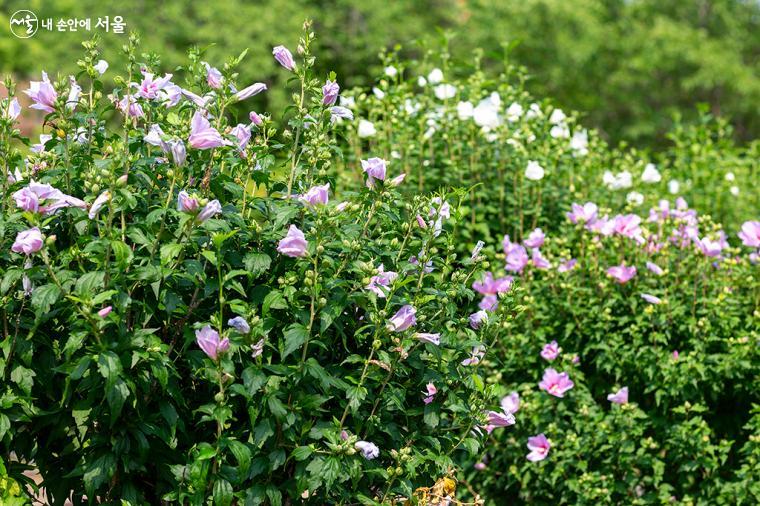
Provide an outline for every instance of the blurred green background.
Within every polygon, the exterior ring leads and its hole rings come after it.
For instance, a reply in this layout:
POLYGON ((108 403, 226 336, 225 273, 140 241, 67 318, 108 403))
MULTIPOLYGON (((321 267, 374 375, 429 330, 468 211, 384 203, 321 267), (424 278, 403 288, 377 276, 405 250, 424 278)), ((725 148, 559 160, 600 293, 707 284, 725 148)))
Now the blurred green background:
POLYGON ((98 0, 5 0, 0 2, 0 73, 12 72, 20 80, 39 75, 40 71, 72 73, 86 31, 64 32, 40 30, 32 39, 17 39, 8 30, 10 15, 18 9, 31 9, 40 18, 93 18, 91 33, 101 33, 107 59, 115 69, 123 59, 118 49, 127 37, 94 29, 95 18, 122 15, 129 29, 140 32, 144 50, 158 52, 167 71, 184 61, 185 52, 190 45, 209 46, 205 60, 220 67, 227 57, 251 48, 242 68, 240 82, 263 80, 274 86, 256 106, 277 108, 286 98, 276 81, 287 76, 277 70, 271 55, 272 45, 283 44, 295 49, 303 19, 312 17, 318 34, 319 67, 326 73, 334 69, 344 87, 369 84, 382 68, 377 51, 402 43, 406 56, 424 56, 424 48, 440 47, 441 29, 454 33, 449 49, 454 60, 470 61, 474 48, 484 48, 487 61, 502 59, 502 43, 511 44, 510 61, 526 68, 531 77, 527 88, 539 97, 551 97, 562 107, 584 111, 586 125, 598 128, 613 144, 624 140, 641 147, 660 147, 676 113, 688 121, 697 116, 696 104, 705 103, 713 113, 729 117, 739 140, 757 138, 760 127, 760 2, 756 0, 276 0, 245 1, 241 0, 193 2, 175 0, 102 1, 98 0))

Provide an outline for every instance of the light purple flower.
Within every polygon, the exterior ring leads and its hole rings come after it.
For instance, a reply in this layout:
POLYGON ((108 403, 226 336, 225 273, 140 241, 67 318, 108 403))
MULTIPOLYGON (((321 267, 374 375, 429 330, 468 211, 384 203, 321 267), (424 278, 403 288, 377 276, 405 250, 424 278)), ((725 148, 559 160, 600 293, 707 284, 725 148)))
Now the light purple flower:
POLYGON ((197 343, 207 356, 216 361, 220 355, 229 349, 230 343, 228 338, 221 339, 218 333, 209 326, 208 325, 195 332, 197 343))
POLYGON ((354 115, 352 111, 346 107, 338 106, 334 106, 330 108, 331 118, 331 122, 334 123, 339 119, 345 119, 351 121, 354 119, 354 115))
POLYGON ((394 332, 400 332, 408 329, 416 324, 416 309, 412 306, 407 304, 400 308, 390 320, 390 321, 387 325, 387 330, 394 332))
POLYGON ((573 203, 571 212, 565 214, 572 223, 580 223, 578 222, 589 223, 596 219, 598 210, 597 205, 591 202, 588 202, 583 205, 573 203))
POLYGON ((263 338, 253 344, 251 344, 252 358, 255 358, 261 355, 262 355, 264 347, 265 341, 263 338))
POLYGON ((542 380, 538 385, 542 389, 549 393, 549 394, 559 398, 563 398, 566 392, 573 388, 574 384, 570 379, 567 372, 559 373, 554 368, 547 368, 544 373, 542 380))
POLYGON ((661 299, 653 295, 647 294, 641 294, 641 297, 648 302, 652 304, 659 304, 663 301, 661 299))
POLYGON ((129 117, 138 118, 144 117, 145 115, 144 111, 141 106, 133 95, 129 95, 124 97, 116 103, 116 108, 129 117))
POLYGON ((469 357, 461 362, 461 365, 465 366, 476 365, 480 362, 485 354, 485 346, 481 345, 473 348, 469 357))
POLYGON ((189 99, 197 106, 202 109, 205 109, 209 103, 214 99, 213 95, 207 95, 202 97, 190 91, 185 89, 181 89, 181 94, 189 99))
POLYGON ((473 282, 472 288, 479 293, 485 295, 496 295, 507 292, 510 290, 513 280, 512 276, 508 276, 496 279, 493 276, 492 272, 486 272, 482 281, 477 281, 473 282))
POLYGON ((188 140, 189 145, 193 148, 200 149, 209 149, 229 145, 228 141, 224 140, 219 132, 211 126, 209 122, 200 112, 196 111, 192 119, 191 128, 191 133, 188 140))
POLYGON ((104 318, 109 314, 110 314, 112 310, 112 306, 106 306, 97 312, 98 316, 102 318, 104 318))
POLYGON ((39 198, 37 194, 28 187, 25 187, 12 194, 18 208, 28 212, 38 212, 39 208, 39 198))
POLYGON ((95 219, 95 218, 105 204, 110 201, 111 197, 111 192, 105 189, 95 200, 90 208, 88 215, 89 219, 95 219))
POLYGON ((98 73, 99 75, 103 75, 107 70, 109 66, 108 62, 106 60, 100 59, 93 67, 98 73))
POLYGON ((521 273, 530 260, 525 249, 521 244, 511 242, 508 235, 504 235, 503 246, 506 257, 506 264, 505 269, 509 271, 521 273))
POLYGON ((388 185, 392 187, 396 187, 400 185, 404 180, 406 176, 406 172, 401 174, 393 178, 388 181, 388 185))
POLYGON ((277 249, 280 253, 290 257, 302 257, 306 255, 308 243, 302 231, 298 229, 295 225, 290 225, 287 235, 279 242, 277 249))
POLYGON ((550 262, 544 258, 538 248, 533 248, 531 255, 531 261, 532 265, 538 269, 547 269, 551 267, 550 262))
POLYGON ((40 142, 37 144, 32 144, 29 150, 35 153, 41 153, 45 151, 45 144, 53 138, 53 136, 48 134, 40 134, 40 142))
POLYGON ((69 94, 66 100, 66 108, 69 110, 74 110, 78 104, 79 99, 82 89, 76 82, 75 78, 72 76, 70 76, 70 89, 69 94))
POLYGON ((561 349, 558 345, 557 341, 554 340, 549 343, 545 344, 540 354, 541 357, 548 361, 552 361, 558 357, 561 351, 561 349))
POLYGON ((647 269, 654 273, 655 275, 660 276, 664 274, 664 272, 662 268, 661 268, 656 264, 648 261, 646 264, 647 269))
POLYGON ((183 95, 183 91, 181 87, 172 83, 168 83, 159 93, 160 99, 167 109, 173 107, 179 103, 179 101, 183 95))
POLYGON ((30 81, 30 88, 24 91, 32 100, 34 103, 30 108, 44 111, 48 113, 54 112, 55 103, 57 99, 58 95, 50 81, 46 72, 42 72, 42 81, 30 81))
POLYGON ((672 358, 675 362, 676 361, 679 359, 679 352, 678 350, 674 350, 672 353, 672 358))
POLYGON ((13 252, 29 255, 39 251, 43 247, 44 241, 40 230, 37 226, 30 229, 19 232, 11 248, 13 252))
POLYGON ((39 212, 46 215, 51 214, 64 207, 74 206, 84 209, 88 207, 84 201, 67 195, 48 184, 39 183, 32 180, 27 187, 21 189, 15 192, 13 196, 18 207, 26 211, 39 212))
POLYGON ((510 426, 515 424, 515 418, 512 413, 492 411, 488 411, 487 415, 488 425, 495 427, 503 427, 510 426))
POLYGON ((508 395, 501 399, 500 405, 502 409, 505 413, 513 414, 519 411, 520 403, 520 398, 518 393, 513 391, 508 395))
POLYGON ((143 137, 143 141, 151 145, 159 147, 166 153, 170 148, 165 140, 166 136, 159 124, 154 124, 149 128, 149 132, 143 137))
POLYGON ((249 118, 252 124, 257 125, 255 126, 260 126, 264 123, 260 115, 254 111, 250 111, 249 114, 249 118))
POLYGON ((545 239, 545 235, 540 227, 532 231, 527 239, 522 243, 528 248, 540 248, 544 243, 545 239))
POLYGON ((197 199, 189 196, 189 194, 185 190, 179 192, 177 199, 177 210, 182 212, 193 213, 197 212, 199 208, 199 203, 197 199))
POLYGON ((551 444, 543 433, 539 434, 539 435, 528 438, 527 446, 530 451, 526 458, 532 462, 542 461, 547 457, 551 447, 551 444))
POLYGON ((738 234, 738 236, 742 241, 743 245, 756 248, 760 248, 760 221, 747 221, 742 224, 741 230, 738 234))
POLYGON ((7 112, 6 117, 12 121, 15 121, 21 113, 21 107, 18 99, 14 97, 9 103, 7 112))
POLYGON ((181 167, 185 164, 186 160, 186 149, 183 141, 179 139, 171 139, 168 143, 170 150, 172 154, 173 160, 176 166, 181 167))
POLYGON ((557 269, 558 272, 562 273, 567 272, 576 268, 577 264, 577 260, 575 259, 570 259, 568 260, 560 263, 557 269))
POLYGON ((206 68, 207 74, 207 82, 211 88, 218 89, 222 87, 223 77, 220 71, 216 68, 212 67, 206 62, 200 62, 206 68))
POLYGON ((232 327, 242 334, 247 334, 251 331, 249 324, 244 318, 240 316, 236 316, 236 317, 229 319, 227 323, 231 327, 232 327))
POLYGON ((370 281, 366 288, 374 293, 381 298, 385 298, 390 285, 398 276, 397 272, 389 271, 385 271, 383 264, 380 264, 378 268, 378 274, 369 279, 370 281))
POLYGON ((701 239, 696 239, 695 242, 700 250, 705 256, 710 257, 715 257, 719 256, 724 248, 727 247, 727 244, 723 238, 716 239, 716 240, 705 237, 701 239))
POLYGON ((431 382, 426 385, 426 391, 422 392, 425 397, 423 399, 424 404, 430 404, 433 400, 438 391, 433 382, 431 382))
POLYGON ((613 403, 620 404, 628 404, 628 398, 629 392, 628 387, 623 387, 617 391, 617 392, 607 395, 607 400, 613 403))
POLYGON ((299 197, 301 201, 312 207, 319 205, 326 205, 329 200, 329 190, 330 184, 329 182, 323 185, 318 185, 311 188, 304 194, 299 197))
POLYGON ((330 106, 334 105, 338 97, 340 90, 339 84, 335 81, 331 81, 328 79, 322 89, 323 95, 323 105, 330 106))
POLYGON ((274 47, 272 53, 275 59, 281 66, 290 71, 294 71, 296 67, 296 64, 293 58, 292 53, 285 47, 281 45, 274 47))
POLYGON ((378 447, 373 443, 365 441, 357 441, 355 444, 355 448, 361 452, 363 457, 367 460, 371 460, 379 456, 380 451, 378 447))
POLYGON ((251 85, 235 93, 235 99, 238 101, 242 101, 246 99, 256 95, 268 89, 267 88, 266 84, 258 82, 251 85))
POLYGON ((481 310, 474 313, 469 316, 469 321, 470 327, 477 330, 483 322, 488 320, 488 316, 486 310, 481 310))
POLYGON ((418 332, 414 334, 415 338, 423 342, 426 342, 438 346, 440 345, 440 333, 422 333, 418 332))
POLYGON ((628 214, 626 215, 619 215, 615 216, 613 229, 614 233, 630 238, 639 238, 641 234, 640 224, 642 219, 637 215, 633 214, 628 214))
POLYGON ((240 123, 233 128, 230 133, 236 137, 238 141, 238 148, 240 151, 244 151, 251 138, 251 126, 240 123))
POLYGON ((206 204, 198 215, 196 219, 198 222, 202 223, 206 221, 212 217, 222 212, 222 208, 220 202, 215 199, 206 204))
POLYGON ((171 84, 170 81, 173 74, 165 74, 163 78, 154 79, 154 74, 147 72, 143 72, 143 80, 139 85, 136 83, 130 83, 138 89, 138 95, 143 98, 150 100, 154 100, 160 98, 159 92, 164 89, 167 85, 171 84))
POLYGON ((635 266, 626 266, 623 264, 619 266, 614 266, 607 269, 607 274, 611 277, 615 279, 618 283, 623 284, 627 282, 635 276, 637 271, 635 266))
POLYGON ((474 260, 473 261, 477 258, 485 244, 483 240, 478 240, 476 244, 472 251, 471 256, 471 260, 474 260))
POLYGON ((494 295, 485 295, 480 302, 478 307, 483 310, 494 312, 498 307, 498 296, 494 295))
POLYGON ((473 466, 474 468, 475 469, 479 471, 485 470, 487 468, 487 464, 485 462, 481 461, 479 462, 478 462, 473 466))
POLYGON ((367 175, 367 188, 374 188, 374 181, 379 180, 384 181, 386 177, 386 167, 387 161, 380 158, 374 157, 367 160, 361 160, 361 165, 363 170, 367 175))

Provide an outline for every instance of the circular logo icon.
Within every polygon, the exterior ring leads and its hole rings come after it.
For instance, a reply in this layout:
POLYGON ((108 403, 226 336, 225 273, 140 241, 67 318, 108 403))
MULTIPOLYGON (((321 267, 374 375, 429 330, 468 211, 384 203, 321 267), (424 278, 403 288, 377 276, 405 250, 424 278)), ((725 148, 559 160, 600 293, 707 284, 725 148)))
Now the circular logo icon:
POLYGON ((38 20, 36 16, 32 11, 26 10, 18 10, 10 17, 10 30, 16 37, 25 39, 34 36, 38 29, 38 20))

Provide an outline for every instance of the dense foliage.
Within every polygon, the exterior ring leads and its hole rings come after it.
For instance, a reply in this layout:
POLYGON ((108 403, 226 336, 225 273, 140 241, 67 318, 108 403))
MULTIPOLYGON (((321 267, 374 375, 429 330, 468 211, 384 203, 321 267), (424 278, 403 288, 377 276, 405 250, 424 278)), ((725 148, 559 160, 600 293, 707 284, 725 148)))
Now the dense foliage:
POLYGON ((0 370, 5 380, 0 421, 3 460, 16 481, 24 468, 38 468, 48 497, 58 503, 70 494, 140 504, 162 500, 201 504, 210 496, 217 503, 278 504, 304 497, 319 503, 406 495, 447 475, 457 448, 476 449, 479 443, 468 434, 499 408, 491 387, 486 387, 471 351, 494 341, 500 318, 470 326, 467 309, 474 295, 469 285, 483 258, 476 253, 457 256, 448 231, 459 218, 457 194, 423 195, 404 201, 395 187, 404 177, 385 180, 385 166, 375 158, 366 180, 335 205, 326 173, 336 153, 331 138, 336 118, 334 76, 324 91, 312 72, 311 34, 301 39, 298 62, 282 47, 274 49, 276 58, 292 75, 296 101, 287 131, 277 133, 266 116, 253 112, 244 124, 229 125, 225 107, 263 89, 258 83, 235 91, 237 59, 220 70, 205 67, 192 54, 184 89, 135 59, 135 39, 127 49, 131 64, 109 99, 101 91, 98 49, 90 42, 82 65, 84 83, 39 81, 26 92, 46 114, 47 133, 27 157, 10 140, 27 143, 14 128, 21 111, 16 100, 3 100, 3 211, 0 226, 3 337, 0 370), (105 127, 113 114, 123 119, 115 132, 105 127))
MULTIPOLYGON (((143 32, 147 48, 161 48, 162 71, 171 72, 182 63, 185 52, 191 45, 209 46, 208 61, 220 63, 228 55, 252 48, 247 65, 240 69, 242 80, 278 81, 282 77, 266 54, 269 47, 282 43, 294 46, 299 24, 305 16, 313 17, 321 33, 319 73, 337 72, 348 86, 368 84, 377 68, 376 51, 401 43, 409 48, 408 53, 423 61, 427 47, 440 45, 437 26, 455 34, 448 47, 455 61, 469 61, 473 50, 482 47, 490 63, 502 61, 502 44, 508 44, 510 62, 526 67, 532 77, 526 87, 537 96, 553 96, 561 106, 585 111, 584 123, 599 129, 615 143, 623 139, 639 145, 662 145, 673 114, 679 114, 690 121, 697 118, 695 104, 708 103, 711 113, 730 117, 740 139, 757 139, 759 130, 757 105, 759 98, 760 6, 752 0, 573 0, 399 0, 392 2, 373 0, 286 0, 202 2, 189 4, 181 0, 149 0, 137 2, 105 2, 101 0, 67 0, 25 1, 9 0, 0 14, 0 24, 8 26, 8 17, 16 9, 33 9, 40 18, 123 16, 129 28, 143 32), (421 46, 411 45, 417 40, 426 42, 421 46)), ((0 38, 0 69, 29 80, 42 68, 59 68, 63 74, 77 70, 70 56, 77 48, 83 32, 40 31, 34 38, 23 40, 8 36, 0 38)), ((272 93, 260 99, 272 110, 281 110, 288 98, 282 86, 272 86, 272 93)), ((125 35, 109 34, 104 38, 110 55, 124 44, 125 35)), ((124 60, 114 54, 112 64, 122 68, 124 60)))
MULTIPOLYGON (((678 125, 670 135, 673 147, 654 159, 636 150, 612 150, 593 132, 578 126, 576 113, 566 113, 549 102, 536 100, 524 90, 520 72, 509 69, 495 82, 487 72, 477 71, 464 80, 455 78, 456 68, 419 68, 389 56, 384 73, 370 92, 357 91, 343 98, 357 114, 357 125, 347 131, 345 163, 338 166, 339 180, 348 184, 362 175, 355 162, 370 153, 385 153, 391 166, 408 173, 403 191, 413 194, 447 186, 464 186, 463 214, 467 217, 455 230, 462 251, 481 241, 494 269, 474 289, 484 295, 478 307, 487 314, 498 301, 498 293, 510 291, 517 311, 496 343, 498 351, 485 361, 489 383, 500 386, 503 408, 517 417, 516 430, 493 433, 467 481, 488 498, 509 498, 538 504, 655 503, 753 504, 760 497, 757 470, 758 307, 760 292, 757 276, 758 193, 753 182, 758 178, 756 145, 740 148, 731 142, 726 123, 706 114, 698 125, 678 125), (566 384, 555 397, 540 380, 566 384), (533 447, 528 459, 513 448, 527 442, 533 447), (732 225, 725 231, 714 217, 732 225)), ((464 470, 474 464, 461 460, 464 470)))
POLYGON ((141 55, 135 35, 125 44, 125 74, 89 40, 76 77, 44 75, 24 90, 5 80, 9 98, 0 101, 2 211, 0 215, 0 294, 2 305, 0 436, 0 500, 24 504, 21 495, 44 494, 54 505, 86 496, 90 502, 209 504, 499 504, 506 501, 542 504, 754 504, 759 500, 760 406, 758 398, 760 224, 757 220, 757 145, 735 146, 727 123, 706 113, 700 123, 676 125, 670 150, 655 158, 635 150, 611 148, 572 114, 528 94, 523 73, 510 65, 498 76, 476 62, 469 76, 445 54, 422 65, 385 54, 374 89, 341 91, 342 76, 319 71, 309 22, 294 54, 282 45, 270 50, 292 102, 285 110, 249 111, 249 100, 273 91, 239 73, 249 62, 246 51, 216 67, 196 48, 172 76, 161 72, 157 55, 141 55), (16 98, 23 93, 45 117, 38 144, 19 134, 19 121, 30 113, 16 98), (24 471, 39 472, 44 490, 38 492, 24 471))

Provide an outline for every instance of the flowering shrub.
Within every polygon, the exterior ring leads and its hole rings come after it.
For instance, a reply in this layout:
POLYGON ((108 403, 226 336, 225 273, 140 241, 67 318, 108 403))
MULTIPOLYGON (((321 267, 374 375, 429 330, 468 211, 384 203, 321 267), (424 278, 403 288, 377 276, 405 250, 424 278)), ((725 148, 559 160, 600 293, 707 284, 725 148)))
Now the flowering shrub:
POLYGON ((510 69, 495 83, 477 69, 466 79, 458 79, 455 66, 414 74, 421 66, 389 59, 385 74, 370 93, 354 92, 355 100, 345 99, 359 121, 347 129, 347 162, 337 170, 345 183, 359 177, 353 159, 380 152, 407 174, 405 190, 415 192, 449 185, 465 187, 464 220, 455 231, 462 247, 483 239, 491 270, 472 286, 482 296, 479 314, 485 318, 505 293, 514 298, 516 312, 496 341, 497 351, 483 361, 488 383, 500 388, 502 414, 515 417, 514 429, 490 434, 477 461, 459 460, 470 484, 487 498, 544 504, 655 504, 659 503, 752 504, 760 500, 757 466, 758 309, 758 249, 757 194, 750 181, 757 176, 756 147, 739 148, 728 142, 725 123, 706 117, 703 125, 677 127, 670 137, 674 146, 658 160, 625 148, 614 150, 579 125, 578 117, 531 98, 523 91, 521 74, 510 69), (708 215, 727 221, 726 231, 708 215))
POLYGON ((448 475, 461 452, 477 453, 480 441, 470 431, 515 423, 498 414, 498 400, 480 371, 510 305, 508 299, 487 319, 470 322, 471 281, 480 275, 483 258, 477 251, 457 255, 451 230, 462 218, 459 194, 445 191, 403 198, 396 187, 407 183, 380 158, 367 157, 365 180, 336 200, 327 171, 338 155, 332 133, 338 118, 350 122, 351 112, 335 105, 339 88, 335 75, 324 81, 313 73, 309 25, 295 56, 279 45, 272 55, 291 76, 295 100, 284 131, 276 130, 269 115, 251 111, 239 122, 227 111, 267 88, 264 83, 238 83, 235 76, 245 54, 216 66, 192 51, 181 86, 176 75, 159 73, 157 56, 138 57, 135 35, 125 48, 130 64, 107 97, 99 80, 106 67, 94 42, 86 42, 80 77, 55 80, 46 73, 25 92, 45 115, 40 142, 26 155, 16 124, 22 110, 14 83, 6 82, 10 98, 2 101, 3 198, 0 225, 0 269, 3 327, 0 372, 5 378, 0 407, 0 437, 3 461, 14 463, 11 479, 31 486, 21 470, 38 470, 48 499, 58 503, 71 496, 125 504, 151 503, 280 504, 307 499, 318 504, 411 497, 415 490, 448 475))
POLYGON ((670 162, 651 165, 633 151, 614 150, 549 103, 536 103, 505 75, 496 86, 479 70, 462 82, 448 66, 425 73, 416 86, 403 80, 404 65, 389 58, 385 77, 371 95, 341 96, 339 75, 315 76, 309 23, 295 54, 281 45, 271 55, 289 79, 294 104, 280 116, 244 110, 247 98, 268 91, 265 83, 238 82, 245 53, 220 65, 191 50, 188 65, 163 75, 157 54, 138 55, 135 35, 124 48, 130 65, 107 94, 100 79, 110 69, 94 41, 86 42, 80 76, 57 79, 44 74, 25 91, 6 80, 9 98, 0 101, 0 147, 3 165, 0 225, 0 294, 2 305, 0 436, 0 499, 19 502, 22 490, 61 504, 66 498, 122 504, 334 504, 450 504, 516 501, 544 504, 756 504, 760 432, 757 393, 760 224, 749 215, 758 196, 748 191, 720 201, 708 198, 729 175, 744 189, 756 171, 756 158, 711 136, 698 147, 684 141, 706 130, 677 131, 670 162), (21 92, 45 115, 38 144, 20 136, 21 92), (681 192, 695 196, 699 207, 658 197, 681 192), (39 473, 45 492, 36 490, 25 470, 39 473), (703 208, 728 221, 724 230, 703 208), (633 190, 634 171, 644 187, 633 190))
POLYGON ((641 213, 662 198, 684 197, 696 208, 725 223, 756 219, 755 211, 760 205, 753 183, 758 176, 757 142, 745 147, 733 145, 726 122, 704 114, 700 125, 677 125, 669 136, 673 146, 657 156, 627 148, 611 149, 594 130, 584 129, 579 113, 565 112, 549 101, 532 97, 525 89, 527 75, 509 63, 497 79, 482 69, 479 56, 471 68, 452 64, 446 52, 437 58, 427 54, 423 62, 399 61, 394 54, 384 56, 386 69, 370 93, 354 89, 340 102, 353 110, 358 122, 347 128, 345 165, 338 168, 346 181, 360 177, 357 161, 371 154, 383 156, 407 175, 406 191, 414 192, 452 186, 470 190, 463 207, 470 219, 458 232, 470 247, 480 238, 492 244, 506 233, 520 240, 537 227, 553 231, 572 202, 591 201, 617 209, 626 206, 641 213))
MULTIPOLYGON (((663 201, 643 219, 633 214, 612 216, 592 203, 573 205, 558 233, 544 238, 540 246, 545 264, 528 261, 515 274, 513 296, 521 310, 499 339, 501 362, 487 361, 488 381, 500 385, 504 408, 516 415, 515 431, 493 436, 469 479, 486 497, 509 496, 529 502, 656 504, 660 502, 750 504, 760 499, 756 456, 751 453, 757 441, 756 409, 760 336, 758 332, 757 222, 747 222, 735 236, 738 246, 728 246, 726 234, 706 216, 700 216, 679 198, 675 205, 663 201), (517 445, 527 449, 523 454, 514 450, 517 445)), ((507 270, 513 244, 504 242, 507 270)))

